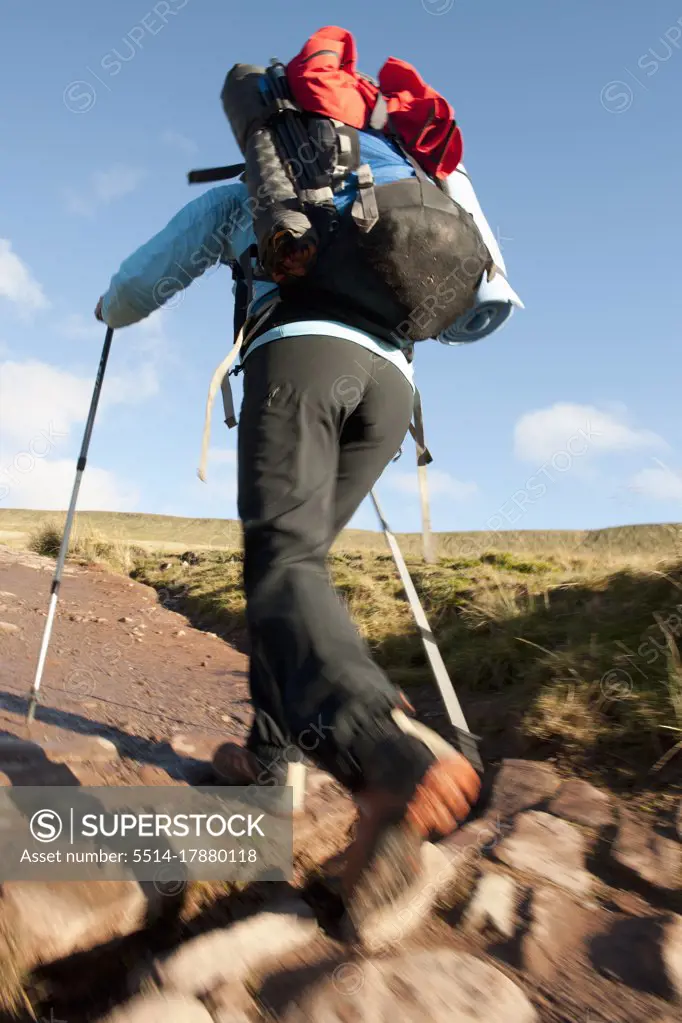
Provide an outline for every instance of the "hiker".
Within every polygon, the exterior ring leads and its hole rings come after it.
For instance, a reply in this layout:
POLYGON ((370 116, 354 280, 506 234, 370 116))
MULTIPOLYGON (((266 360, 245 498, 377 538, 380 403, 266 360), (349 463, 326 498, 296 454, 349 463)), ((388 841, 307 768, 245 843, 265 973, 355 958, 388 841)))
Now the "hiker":
MULTIPOLYGON (((253 205, 257 164, 249 164, 249 125, 238 139, 247 156, 245 180, 212 188, 185 206, 161 232, 126 259, 97 305, 96 316, 115 329, 140 321, 218 262, 231 266, 239 284, 249 283, 248 312, 235 320, 244 390, 238 426, 238 509, 243 528, 246 613, 250 644, 250 690, 256 717, 245 749, 229 744, 222 748, 221 775, 234 784, 285 783, 289 750, 301 751, 353 793, 359 813, 355 834, 347 852, 342 887, 353 919, 399 893, 418 873, 421 842, 450 834, 468 816, 480 793, 482 764, 470 736, 462 735, 459 750, 408 716, 409 704, 372 658, 330 582, 326 562, 332 544, 401 447, 410 424, 415 398, 411 352, 415 332, 459 322, 451 312, 470 308, 486 271, 492 280, 493 259, 472 219, 442 191, 436 190, 434 223, 445 233, 451 216, 454 226, 449 237, 477 267, 464 300, 455 287, 420 328, 411 327, 410 304, 400 306, 351 248, 344 249, 344 266, 366 290, 357 300, 344 294, 338 267, 325 263, 327 249, 317 229, 290 230, 293 203, 285 204, 288 222, 276 232, 263 232, 262 208, 276 222, 277 204, 253 205), (340 292, 329 291, 329 281, 339 281, 340 292)), ((372 163, 372 181, 354 161, 361 200, 347 183, 346 210, 374 225, 381 188, 409 182, 426 195, 423 170, 378 129, 362 133, 361 158, 372 163)), ((248 104, 228 94, 229 76, 222 102, 236 104, 243 121, 248 104)), ((411 252, 418 275, 433 253, 411 252)), ((409 284, 410 272, 402 252, 400 274, 409 284)), ((353 246, 346 228, 341 227, 341 246, 353 246)), ((460 163, 461 147, 455 149, 453 172, 460 163)), ((449 261, 458 267, 459 251, 449 261)))

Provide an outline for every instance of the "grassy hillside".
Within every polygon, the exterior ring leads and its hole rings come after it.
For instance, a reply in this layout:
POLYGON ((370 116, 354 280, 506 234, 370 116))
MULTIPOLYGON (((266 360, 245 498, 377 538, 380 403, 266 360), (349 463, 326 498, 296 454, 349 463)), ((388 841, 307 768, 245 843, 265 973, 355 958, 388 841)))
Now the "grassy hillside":
MULTIPOLYGON (((621 554, 667 556, 682 555, 682 523, 617 527, 590 531, 521 531, 436 533, 438 552, 444 556, 477 556, 488 550, 504 551, 542 555, 598 552, 606 556, 621 554)), ((240 544, 240 526, 236 520, 189 518, 131 513, 81 512, 76 515, 76 534, 86 535, 93 532, 110 542, 136 545, 150 549, 180 552, 193 549, 230 549, 240 544)), ((31 533, 46 523, 64 524, 64 514, 31 510, 0 509, 0 542, 24 545, 31 533)), ((340 550, 384 550, 385 544, 380 531, 352 530, 343 531, 336 548, 340 550)), ((421 549, 420 534, 397 534, 403 552, 419 556, 421 549)))
MULTIPOLYGON (((419 535, 399 536, 409 568, 473 730, 484 737, 487 755, 550 755, 616 783, 648 787, 682 777, 682 663, 677 644, 682 631, 682 527, 673 524, 578 532, 440 533, 438 564, 429 567, 421 560, 419 535)), ((163 602, 186 613, 193 622, 241 645, 244 638, 244 608, 238 523, 227 521, 93 513, 80 516, 72 555, 86 561, 104 561, 156 587, 163 602), (177 552, 195 552, 189 560, 177 552)), ((436 717, 442 709, 399 578, 380 532, 347 531, 329 562, 333 581, 380 664, 407 691, 420 713, 436 717)), ((0 527, 46 553, 57 554, 61 532, 42 529, 37 539, 30 534, 43 522, 60 520, 52 514, 0 511, 0 527)))

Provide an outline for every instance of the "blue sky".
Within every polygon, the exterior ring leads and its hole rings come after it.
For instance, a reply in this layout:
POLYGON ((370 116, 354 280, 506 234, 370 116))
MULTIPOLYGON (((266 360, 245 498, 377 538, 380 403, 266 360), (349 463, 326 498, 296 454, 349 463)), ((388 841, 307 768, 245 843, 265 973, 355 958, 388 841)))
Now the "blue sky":
MULTIPOLYGON (((432 342, 420 345, 415 362, 434 462, 431 472, 433 525, 436 529, 579 528, 682 519, 682 480, 680 227, 681 223, 679 100, 682 83, 682 2, 502 0, 419 0, 229 4, 220 0, 126 0, 105 4, 73 0, 68 4, 6 4, 3 15, 0 199, 0 507, 65 507, 103 338, 91 311, 121 261, 196 194, 185 182, 186 170, 239 158, 218 97, 231 64, 291 58, 311 33, 327 23, 349 28, 357 39, 361 68, 375 74, 389 54, 411 61, 454 105, 464 136, 466 162, 487 218, 501 240, 511 283, 527 305, 502 331, 474 346, 451 350, 432 342)), ((235 516, 235 437, 215 415, 209 484, 196 480, 206 390, 212 372, 231 342, 231 276, 224 269, 198 280, 176 306, 116 335, 79 506, 197 516, 235 516)), ((394 529, 420 528, 413 445, 407 442, 400 462, 389 468, 377 488, 394 529)), ((365 504, 353 524, 374 529, 373 509, 365 504)))

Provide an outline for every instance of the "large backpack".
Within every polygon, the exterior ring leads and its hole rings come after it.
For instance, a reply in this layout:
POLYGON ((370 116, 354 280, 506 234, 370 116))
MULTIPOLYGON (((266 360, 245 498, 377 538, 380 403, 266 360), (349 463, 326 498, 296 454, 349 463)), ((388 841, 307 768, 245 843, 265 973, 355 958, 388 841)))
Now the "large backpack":
MULTIPOLYGON (((190 173, 190 183, 209 182, 242 175, 248 189, 257 246, 235 265, 235 347, 216 370, 208 392, 199 476, 205 480, 212 403, 218 388, 222 389, 226 425, 236 425, 229 380, 230 365, 260 328, 298 318, 340 319, 386 340, 410 354, 413 343, 438 336, 474 306, 483 276, 494 277, 496 266, 472 215, 448 195, 443 182, 461 164, 462 140, 452 109, 409 65, 390 57, 376 81, 357 72, 354 38, 343 29, 328 27, 315 34, 288 66, 273 60, 268 68, 238 63, 228 73, 222 94, 223 107, 244 158, 244 164, 190 173), (254 279, 260 276, 278 283, 278 298, 252 305, 254 279)), ((431 549, 425 471, 432 459, 425 444, 418 391, 410 431, 416 443, 426 551, 431 549)))
POLYGON ((229 71, 222 93, 223 106, 245 160, 245 174, 256 237, 258 264, 254 271, 277 282, 283 310, 293 319, 299 307, 305 315, 344 320, 402 348, 438 335, 472 307, 483 275, 495 272, 492 258, 471 215, 439 186, 461 160, 461 138, 451 107, 408 66, 391 58, 381 70, 378 83, 355 71, 355 45, 351 34, 331 26, 315 34, 289 66, 273 61, 268 68, 239 64, 229 71))

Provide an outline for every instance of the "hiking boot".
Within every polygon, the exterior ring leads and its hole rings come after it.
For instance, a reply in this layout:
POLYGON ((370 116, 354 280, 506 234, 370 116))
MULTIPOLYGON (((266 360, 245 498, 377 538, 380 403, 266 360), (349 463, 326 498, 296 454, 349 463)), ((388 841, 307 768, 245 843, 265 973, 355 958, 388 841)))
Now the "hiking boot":
POLYGON ((412 757, 420 775, 407 792, 398 765, 395 784, 390 781, 391 764, 387 763, 380 784, 372 783, 355 797, 358 811, 354 837, 347 851, 341 885, 348 920, 352 934, 368 915, 387 903, 395 902, 417 879, 421 865, 421 847, 424 841, 447 837, 467 818, 480 793, 481 781, 475 769, 465 757, 429 728, 408 718, 402 710, 393 710, 392 719, 397 728, 392 744, 396 764, 404 766, 412 757))
POLYGON ((282 800, 275 800, 275 804, 271 812, 277 816, 291 814, 291 808, 284 790, 288 786, 293 787, 293 814, 294 818, 302 816, 305 792, 305 767, 302 761, 290 763, 283 759, 272 758, 268 763, 246 748, 235 743, 226 742, 217 749, 213 757, 212 766, 214 776, 218 784, 243 787, 278 787, 282 793, 282 800))

